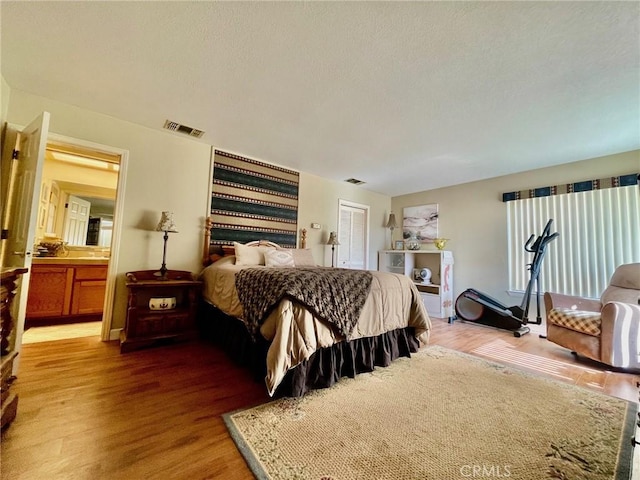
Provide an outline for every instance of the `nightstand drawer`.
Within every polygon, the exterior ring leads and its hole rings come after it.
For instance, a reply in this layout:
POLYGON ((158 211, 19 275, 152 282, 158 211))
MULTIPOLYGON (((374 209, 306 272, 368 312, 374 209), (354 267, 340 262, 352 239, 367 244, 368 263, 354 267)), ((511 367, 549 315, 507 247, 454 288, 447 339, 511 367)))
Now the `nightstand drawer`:
POLYGON ((182 331, 183 328, 187 328, 189 323, 189 312, 180 313, 172 312, 164 312, 162 313, 154 313, 138 315, 137 320, 130 330, 129 334, 134 337, 151 336, 166 334, 171 334, 182 331))

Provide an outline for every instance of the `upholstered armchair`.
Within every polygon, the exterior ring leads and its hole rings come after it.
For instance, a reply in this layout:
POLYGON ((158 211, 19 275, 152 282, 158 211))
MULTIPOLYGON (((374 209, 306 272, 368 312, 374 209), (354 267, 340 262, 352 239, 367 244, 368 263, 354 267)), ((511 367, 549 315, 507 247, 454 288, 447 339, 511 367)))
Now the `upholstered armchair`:
POLYGON ((603 293, 600 300, 595 300, 547 292, 544 296, 547 326, 547 339, 576 353, 610 366, 622 369, 640 369, 640 263, 620 265, 612 275, 609 285, 603 293))

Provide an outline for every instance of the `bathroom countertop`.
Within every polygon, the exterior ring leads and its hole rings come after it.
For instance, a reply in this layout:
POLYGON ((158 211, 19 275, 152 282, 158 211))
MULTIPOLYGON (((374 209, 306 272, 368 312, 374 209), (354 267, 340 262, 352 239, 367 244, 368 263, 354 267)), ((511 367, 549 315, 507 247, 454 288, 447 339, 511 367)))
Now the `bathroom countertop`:
POLYGON ((108 257, 33 257, 32 263, 36 265, 108 265, 109 259, 108 257))

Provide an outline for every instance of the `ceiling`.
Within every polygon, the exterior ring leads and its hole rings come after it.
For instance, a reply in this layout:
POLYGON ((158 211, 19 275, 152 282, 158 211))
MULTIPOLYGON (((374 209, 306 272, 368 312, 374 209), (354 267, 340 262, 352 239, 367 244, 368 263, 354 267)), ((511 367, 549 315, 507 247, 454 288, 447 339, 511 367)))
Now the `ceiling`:
POLYGON ((339 181, 354 177, 367 183, 359 187, 394 196, 632 150, 640 148, 640 2, 54 2, 1 2, 1 72, 10 87, 160 130, 168 119, 206 132, 200 140, 221 149, 339 181))

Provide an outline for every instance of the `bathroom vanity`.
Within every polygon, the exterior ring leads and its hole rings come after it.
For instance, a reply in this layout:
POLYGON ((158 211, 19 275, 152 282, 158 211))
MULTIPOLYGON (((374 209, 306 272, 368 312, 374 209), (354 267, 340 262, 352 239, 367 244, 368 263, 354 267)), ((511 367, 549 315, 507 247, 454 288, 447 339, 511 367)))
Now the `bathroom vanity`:
POLYGON ((35 257, 32 263, 26 318, 26 326, 61 324, 87 320, 99 320, 102 314, 105 294, 108 265, 109 258, 93 257, 35 257))

